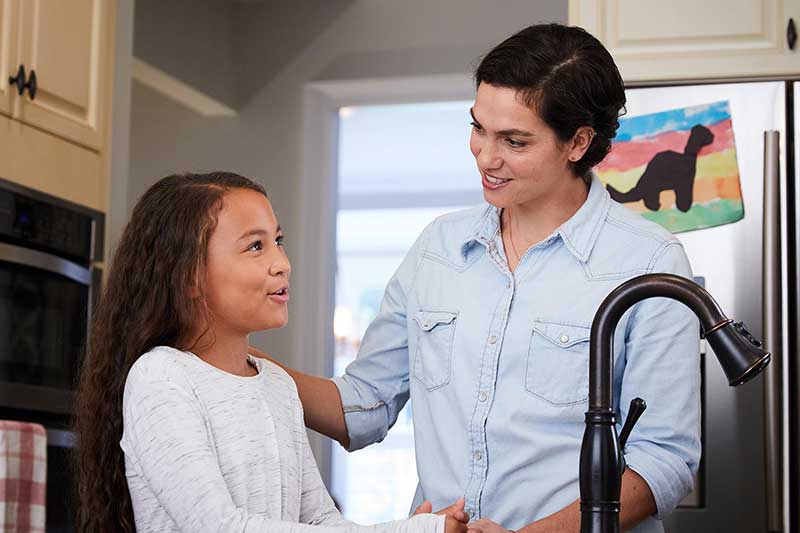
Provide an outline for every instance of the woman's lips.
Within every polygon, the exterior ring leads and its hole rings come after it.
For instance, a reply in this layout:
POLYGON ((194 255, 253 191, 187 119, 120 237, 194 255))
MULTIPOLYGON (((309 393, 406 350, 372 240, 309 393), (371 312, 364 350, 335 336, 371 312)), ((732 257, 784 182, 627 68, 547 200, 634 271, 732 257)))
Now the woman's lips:
POLYGON ((483 173, 482 176, 482 183, 483 187, 492 190, 496 190, 501 188, 507 185, 511 180, 499 178, 483 173))

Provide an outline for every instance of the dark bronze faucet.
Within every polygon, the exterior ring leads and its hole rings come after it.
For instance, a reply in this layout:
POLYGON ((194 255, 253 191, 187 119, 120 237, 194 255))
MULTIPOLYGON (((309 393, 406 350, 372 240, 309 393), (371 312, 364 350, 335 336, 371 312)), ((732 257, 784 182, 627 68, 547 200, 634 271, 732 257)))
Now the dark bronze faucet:
POLYGON ((625 467, 623 452, 626 441, 636 421, 647 407, 641 398, 634 399, 619 437, 616 431, 616 417, 612 402, 613 350, 613 334, 620 319, 626 310, 640 301, 652 297, 664 297, 674 299, 688 306, 700 319, 702 333, 714 351, 732 387, 741 385, 759 374, 770 361, 770 353, 763 350, 761 343, 749 333, 741 322, 736 323, 724 315, 715 301, 703 288, 685 278, 669 274, 647 274, 629 280, 612 291, 600 305, 593 321, 590 338, 590 363, 589 408, 586 414, 586 425, 580 457, 581 533, 618 533, 621 480, 625 467))

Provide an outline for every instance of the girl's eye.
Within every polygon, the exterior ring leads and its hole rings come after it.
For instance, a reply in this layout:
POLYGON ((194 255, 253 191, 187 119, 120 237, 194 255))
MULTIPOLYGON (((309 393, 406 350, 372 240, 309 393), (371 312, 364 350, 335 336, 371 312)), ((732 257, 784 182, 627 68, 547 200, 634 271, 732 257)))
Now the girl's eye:
POLYGON ((276 237, 275 242, 276 245, 282 247, 284 244, 284 236, 282 235, 276 237))
POLYGON ((507 138, 506 141, 510 147, 515 148, 520 148, 524 147, 528 144, 527 143, 519 141, 509 138, 507 138))
POLYGON ((470 124, 476 131, 481 132, 483 131, 481 125, 474 121, 473 120, 470 124))
POLYGON ((247 250, 250 251, 261 251, 263 248, 263 244, 261 240, 257 240, 249 246, 247 250))

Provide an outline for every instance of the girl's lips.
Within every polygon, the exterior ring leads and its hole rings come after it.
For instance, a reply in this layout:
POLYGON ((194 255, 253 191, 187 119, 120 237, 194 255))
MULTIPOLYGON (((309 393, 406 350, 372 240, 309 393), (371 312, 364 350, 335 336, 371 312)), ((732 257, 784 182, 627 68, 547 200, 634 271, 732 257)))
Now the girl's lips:
POLYGON ((279 303, 284 303, 288 302, 289 298, 289 292, 287 288, 281 293, 272 293, 268 294, 268 298, 273 301, 279 303))
POLYGON ((484 188, 491 190, 496 190, 501 188, 507 185, 512 180, 505 181, 501 183, 497 184, 491 182, 487 179, 486 174, 482 174, 482 184, 484 188))

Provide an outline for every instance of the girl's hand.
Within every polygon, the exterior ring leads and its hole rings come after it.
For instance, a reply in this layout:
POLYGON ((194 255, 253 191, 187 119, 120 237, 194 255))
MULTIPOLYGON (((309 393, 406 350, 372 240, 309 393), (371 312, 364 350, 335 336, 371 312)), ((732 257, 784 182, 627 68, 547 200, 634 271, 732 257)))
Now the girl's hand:
POLYGON ((506 529, 492 521, 487 519, 482 519, 468 524, 468 533, 509 533, 510 530, 506 529))
POLYGON ((467 526, 465 522, 459 521, 455 519, 448 515, 445 522, 445 533, 467 533, 467 526))
MULTIPOLYGON (((469 515, 464 510, 465 502, 464 498, 461 498, 451 505, 433 514, 446 516, 466 525, 469 520, 469 515)), ((424 513, 432 513, 432 505, 430 501, 426 500, 414 511, 413 515, 424 513)))

